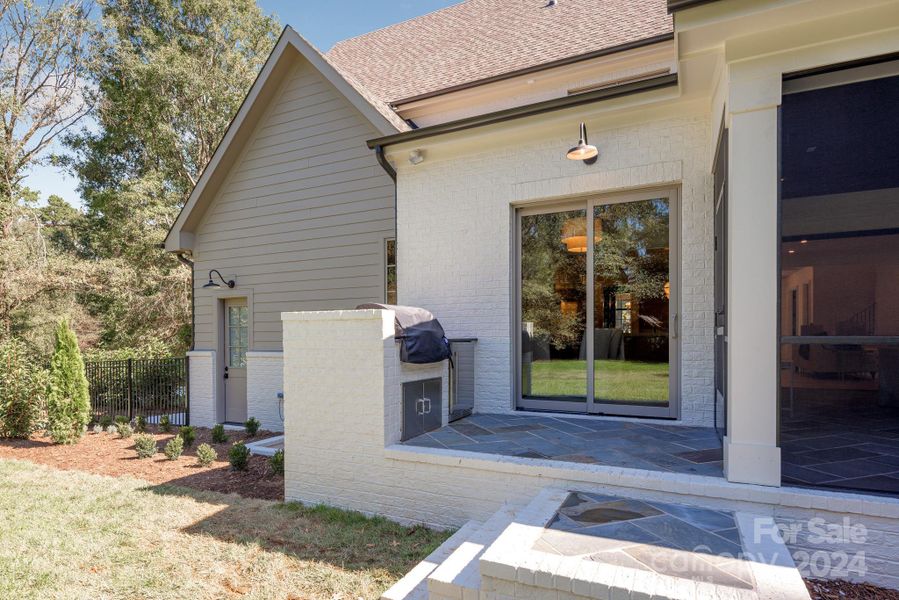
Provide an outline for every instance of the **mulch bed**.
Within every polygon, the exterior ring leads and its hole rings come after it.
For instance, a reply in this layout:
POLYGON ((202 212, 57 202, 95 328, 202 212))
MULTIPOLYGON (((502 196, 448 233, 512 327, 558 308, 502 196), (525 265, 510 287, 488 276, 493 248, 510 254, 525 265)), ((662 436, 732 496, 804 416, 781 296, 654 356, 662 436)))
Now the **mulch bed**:
POLYGON ((806 579, 805 582, 812 600, 899 600, 899 591, 886 589, 867 584, 855 583, 839 580, 806 579))
POLYGON ((229 442, 220 444, 212 443, 210 429, 196 427, 196 441, 175 461, 168 460, 162 452, 163 447, 175 434, 178 428, 172 427, 172 433, 161 433, 149 425, 147 432, 157 438, 159 453, 150 459, 138 459, 134 447, 134 437, 123 439, 116 434, 88 432, 76 445, 55 445, 48 438, 37 435, 27 440, 0 440, 0 458, 7 458, 25 460, 64 470, 76 470, 111 476, 129 476, 157 484, 169 484, 269 500, 283 501, 284 477, 271 474, 267 457, 251 456, 247 471, 233 471, 228 462, 228 450, 235 441, 257 441, 277 434, 261 430, 252 438, 247 437, 244 431, 228 431, 229 442), (206 468, 197 464, 196 449, 202 443, 208 443, 216 449, 219 459, 206 468))

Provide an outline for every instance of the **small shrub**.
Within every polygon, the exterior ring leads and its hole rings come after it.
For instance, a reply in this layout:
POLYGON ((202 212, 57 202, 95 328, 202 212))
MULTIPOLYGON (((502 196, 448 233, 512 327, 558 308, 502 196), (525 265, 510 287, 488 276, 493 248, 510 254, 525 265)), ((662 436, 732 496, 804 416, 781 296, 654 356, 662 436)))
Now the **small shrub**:
POLYGON ((243 471, 247 470, 250 451, 243 442, 236 442, 229 451, 229 462, 234 470, 243 471))
POLYGON ((212 428, 211 433, 212 441, 216 443, 224 443, 228 441, 228 437, 222 424, 217 424, 212 428))
POLYGON ((121 415, 117 415, 114 420, 116 424, 122 424, 129 423, 129 419, 125 416, 121 415))
POLYGON ((144 433, 146 430, 146 419, 143 415, 138 415, 133 422, 133 428, 135 432, 140 433, 144 433))
POLYGON ((103 433, 105 429, 104 428, 100 423, 98 423, 94 425, 93 429, 93 433, 95 434, 99 434, 103 433))
POLYGON ((205 443, 198 446, 197 451, 197 462, 202 466, 208 466, 214 462, 218 457, 216 450, 208 444, 205 443))
POLYGON ((188 447, 192 446, 195 440, 196 434, 194 426, 182 426, 179 430, 179 437, 182 439, 185 446, 188 447))
POLYGON ((117 426, 111 424, 105 428, 105 432, 108 434, 113 434, 117 432, 117 426))
POLYGON ((184 442, 183 438, 179 436, 175 436, 164 446, 164 453, 169 460, 177 460, 182 455, 184 447, 184 442))
POLYGON ((159 422, 159 427, 162 432, 167 433, 171 432, 171 425, 170 420, 168 415, 161 415, 159 422))
POLYGON ((284 453, 283 449, 278 449, 269 459, 269 465, 273 474, 276 475, 284 475, 284 453))
POLYGON ((99 423, 103 429, 103 430, 107 430, 113 423, 113 418, 108 415, 104 415, 100 418, 99 423))
POLYGON ((126 423, 119 423, 116 427, 119 436, 124 439, 130 438, 133 434, 133 430, 130 424, 126 423))
POLYGON ((152 435, 144 434, 139 434, 135 439, 135 448, 138 458, 142 459, 151 457, 156 454, 157 450, 158 450, 156 440, 152 435))
POLYGON ((39 421, 41 417, 47 382, 46 372, 36 366, 34 357, 29 356, 26 344, 14 337, 0 344, 0 436, 15 438, 28 438, 34 432, 40 428, 39 421))
POLYGON ((248 436, 252 437, 256 435, 260 427, 260 422, 254 417, 250 417, 245 423, 245 429, 248 436))
POLYGON ((62 320, 57 327, 55 347, 50 367, 47 397, 47 430, 54 442, 65 444, 77 442, 83 433, 85 425, 90 421, 90 402, 84 364, 79 348, 76 335, 69 326, 67 321, 62 320))

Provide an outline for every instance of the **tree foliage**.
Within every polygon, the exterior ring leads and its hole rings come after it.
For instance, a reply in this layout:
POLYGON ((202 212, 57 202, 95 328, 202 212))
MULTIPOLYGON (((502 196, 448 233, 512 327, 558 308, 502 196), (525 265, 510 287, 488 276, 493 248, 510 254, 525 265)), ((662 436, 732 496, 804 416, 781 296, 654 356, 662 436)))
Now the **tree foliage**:
POLYGON ((0 343, 0 437, 27 438, 35 431, 39 429, 47 383, 45 370, 36 365, 26 346, 21 340, 9 339, 0 343))
POLYGON ((278 27, 273 19, 262 14, 253 0, 101 0, 103 37, 92 46, 92 79, 96 126, 66 137, 70 153, 66 161, 79 179, 89 225, 88 240, 93 256, 115 262, 107 290, 90 297, 91 309, 103 318, 103 345, 110 348, 143 346, 159 339, 173 349, 184 350, 189 338, 190 272, 160 246, 276 40, 278 27))
POLYGON ((84 117, 91 108, 84 87, 89 57, 86 41, 94 31, 94 23, 88 18, 86 6, 78 0, 48 0, 38 3, 31 0, 0 0, 0 116, 2 123, 0 130, 0 198, 9 207, 29 167, 42 159, 44 153, 55 140, 84 117))
POLYGON ((56 344, 50 367, 47 401, 48 434, 57 443, 72 443, 79 440, 90 419, 90 406, 89 393, 84 364, 78 345, 77 338, 65 320, 59 323, 56 333, 56 344))

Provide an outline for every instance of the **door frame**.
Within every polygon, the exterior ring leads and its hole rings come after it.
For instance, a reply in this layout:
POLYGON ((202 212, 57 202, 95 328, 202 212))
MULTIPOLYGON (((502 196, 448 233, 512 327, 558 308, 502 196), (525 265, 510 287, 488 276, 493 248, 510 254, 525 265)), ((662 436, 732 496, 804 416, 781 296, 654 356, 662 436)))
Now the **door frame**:
MULTIPOLYGON (((215 375, 215 423, 224 423, 225 415, 225 401, 224 368, 226 363, 225 352, 225 341, 226 337, 224 329, 225 309, 225 301, 235 299, 246 299, 248 311, 248 352, 255 351, 254 336, 254 307, 253 290, 249 288, 239 290, 223 288, 211 292, 210 297, 212 317, 214 321, 213 331, 213 348, 215 348, 215 359, 214 363, 215 375)), ((248 376, 250 367, 248 362, 248 376)))
MULTIPOLYGON (((540 410, 621 417, 649 417, 675 419, 680 417, 681 343, 681 199, 678 185, 610 193, 596 193, 566 200, 541 202, 513 207, 512 263, 513 287, 512 328, 512 393, 513 409, 540 410), (521 393, 521 217, 571 210, 586 210, 587 240, 593 239, 594 225, 593 213, 595 206, 657 199, 666 198, 669 203, 669 264, 670 286, 669 309, 669 401, 667 407, 603 403, 594 401, 595 369, 587 369, 587 392, 585 402, 560 400, 522 399, 521 393)), ((587 333, 593 330, 595 304, 594 285, 593 244, 589 244, 586 260, 586 271, 587 333)), ((593 356, 593 336, 586 333, 586 356, 593 356)))

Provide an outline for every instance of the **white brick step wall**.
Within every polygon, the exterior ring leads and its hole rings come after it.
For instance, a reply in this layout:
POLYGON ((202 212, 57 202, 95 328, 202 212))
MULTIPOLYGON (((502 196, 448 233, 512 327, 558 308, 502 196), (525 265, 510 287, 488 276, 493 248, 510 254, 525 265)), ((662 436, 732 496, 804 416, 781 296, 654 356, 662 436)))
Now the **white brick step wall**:
POLYGON ((381 600, 428 600, 427 577, 437 568, 463 543, 468 540, 471 535, 481 527, 481 522, 471 520, 464 525, 434 551, 412 569, 401 579, 381 595, 381 600))
POLYGON ((435 569, 427 579, 429 600, 479 600, 481 582, 479 560, 484 552, 514 520, 520 507, 505 505, 478 528, 448 557, 435 569))

